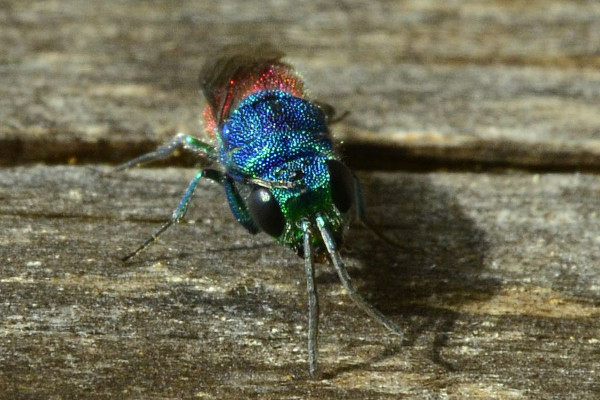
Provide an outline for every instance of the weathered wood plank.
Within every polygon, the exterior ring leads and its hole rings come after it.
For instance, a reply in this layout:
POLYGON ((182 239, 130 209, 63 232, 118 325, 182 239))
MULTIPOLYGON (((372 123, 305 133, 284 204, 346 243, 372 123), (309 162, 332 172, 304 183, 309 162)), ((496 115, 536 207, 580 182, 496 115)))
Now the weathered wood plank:
POLYGON ((600 179, 592 175, 540 174, 363 174, 373 221, 400 243, 401 249, 391 249, 360 228, 352 229, 344 256, 360 290, 407 331, 406 341, 398 343, 357 310, 345 296, 330 266, 319 266, 317 279, 322 304, 321 359, 326 376, 321 382, 308 380, 305 345, 306 305, 301 260, 264 236, 248 236, 230 215, 219 187, 202 183, 187 222, 166 233, 163 240, 131 263, 122 263, 117 258, 145 238, 170 214, 193 171, 185 169, 137 170, 100 180, 81 167, 31 167, 0 170, 0 338, 0 397, 5 398, 207 398, 248 399, 334 398, 338 399, 405 398, 598 398, 600 391, 597 375, 600 368, 600 292, 598 200, 600 179))
POLYGON ((411 164, 512 166, 563 169, 585 168, 597 170, 600 166, 600 73, 597 68, 600 64, 600 8, 595 1, 463 1, 459 2, 367 1, 312 2, 299 6, 293 1, 270 2, 267 7, 254 1, 156 2, 123 1, 116 4, 50 0, 45 2, 9 1, 0 3, 0 161, 3 165, 35 161, 118 161, 131 157, 133 152, 152 148, 179 130, 197 134, 200 105, 196 75, 208 51, 230 42, 270 40, 280 44, 307 79, 314 95, 352 113, 336 130, 345 141, 356 167, 405 167, 411 164), (371 156, 387 148, 386 164, 371 156))

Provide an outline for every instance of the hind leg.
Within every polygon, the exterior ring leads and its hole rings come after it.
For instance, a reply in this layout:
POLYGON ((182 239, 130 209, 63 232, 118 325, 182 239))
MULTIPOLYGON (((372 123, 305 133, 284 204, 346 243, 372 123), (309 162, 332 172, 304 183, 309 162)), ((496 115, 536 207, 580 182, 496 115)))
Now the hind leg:
POLYGON ((365 203, 364 196, 361 183, 357 176, 353 174, 355 182, 355 193, 356 215, 359 221, 368 229, 379 238, 383 241, 392 246, 399 248, 401 248, 400 244, 393 240, 373 226, 367 215, 365 203))
POLYGON ((186 150, 196 154, 199 158, 214 161, 218 159, 216 150, 212 146, 193 137, 179 132, 172 140, 159 147, 154 151, 142 155, 115 167, 107 172, 101 172, 100 175, 106 175, 124 170, 134 166, 139 166, 150 162, 167 158, 180 149, 186 150))

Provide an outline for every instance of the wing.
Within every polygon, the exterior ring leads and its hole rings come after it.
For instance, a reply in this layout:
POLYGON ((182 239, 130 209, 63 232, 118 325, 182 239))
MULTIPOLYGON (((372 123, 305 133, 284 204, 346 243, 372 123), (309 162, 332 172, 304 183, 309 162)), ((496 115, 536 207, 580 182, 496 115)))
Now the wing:
POLYGON ((209 58, 202 68, 200 74, 200 83, 201 89, 208 103, 207 109, 204 110, 205 127, 210 131, 221 125, 238 103, 248 95, 259 90, 277 89, 286 91, 296 96, 303 97, 304 93, 301 79, 291 66, 280 60, 285 54, 269 44, 260 44, 258 45, 238 45, 228 47, 209 58))
POLYGON ((276 63, 285 55, 281 52, 269 44, 261 44, 253 46, 244 46, 240 45, 230 46, 223 49, 218 53, 212 56, 203 66, 200 72, 200 84, 202 91, 210 106, 216 109, 220 108, 227 94, 228 90, 232 85, 231 81, 234 77, 242 75, 255 75, 259 73, 261 68, 265 65, 276 63))

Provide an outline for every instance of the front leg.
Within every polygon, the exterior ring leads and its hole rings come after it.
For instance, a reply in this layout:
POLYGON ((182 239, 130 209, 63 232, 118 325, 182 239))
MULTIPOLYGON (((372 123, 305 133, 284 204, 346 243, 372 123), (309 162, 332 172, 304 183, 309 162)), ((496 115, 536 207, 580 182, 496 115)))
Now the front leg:
POLYGON ((143 243, 135 250, 122 258, 122 261, 126 261, 135 256, 152 244, 157 241, 160 235, 173 225, 179 222, 183 219, 188 210, 189 204, 199 181, 203 178, 207 178, 218 183, 223 183, 224 177, 221 172, 211 169, 203 169, 198 172, 189 184, 187 189, 180 201, 179 205, 173 212, 170 220, 165 223, 143 243))
POLYGON ((304 256, 308 298, 309 311, 308 326, 308 343, 309 369, 310 373, 314 378, 318 378, 318 342, 319 308, 317 291, 315 283, 315 276, 313 255, 312 253, 311 234, 310 230, 311 226, 309 220, 302 221, 303 241, 303 250, 304 256))
POLYGON ((226 196, 232 212, 240 224, 252 234, 256 234, 259 230, 252 218, 248 210, 246 203, 242 197, 232 178, 226 177, 223 182, 225 188, 226 196))

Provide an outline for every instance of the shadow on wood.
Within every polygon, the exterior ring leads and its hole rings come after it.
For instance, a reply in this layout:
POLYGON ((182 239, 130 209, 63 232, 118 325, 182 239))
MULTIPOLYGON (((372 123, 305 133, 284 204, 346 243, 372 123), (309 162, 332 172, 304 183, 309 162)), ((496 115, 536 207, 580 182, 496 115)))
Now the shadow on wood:
MULTIPOLYGON (((391 180, 376 178, 367 181, 365 189, 371 219, 384 232, 398 242, 400 249, 383 242, 366 230, 355 227, 350 231, 344 256, 349 263, 353 258, 359 261, 359 268, 351 268, 350 273, 360 284, 360 291, 385 314, 395 316, 395 321, 407 331, 403 345, 390 347, 377 357, 369 362, 344 367, 335 371, 333 375, 361 368, 402 351, 403 346, 412 346, 424 336, 429 341, 423 345, 431 347, 431 361, 450 371, 460 368, 453 362, 442 357, 441 352, 447 340, 447 334, 452 331, 458 313, 432 304, 431 299, 443 298, 455 304, 477 301, 484 301, 498 291, 500 282, 493 278, 482 277, 487 247, 485 234, 463 211, 455 199, 442 188, 436 187, 422 177, 405 176, 400 180, 391 180), (382 203, 377 199, 391 199, 395 197, 399 200, 395 205, 382 203)), ((318 276, 317 282, 339 284, 334 271, 318 276)))

